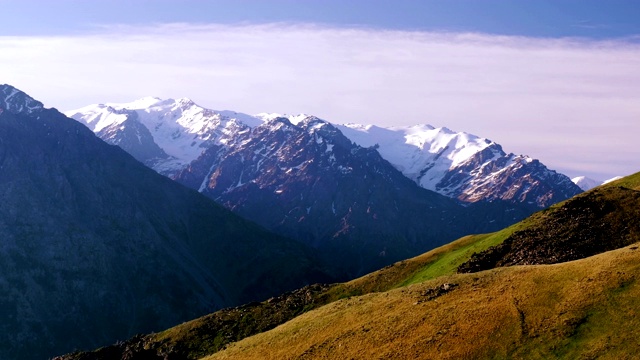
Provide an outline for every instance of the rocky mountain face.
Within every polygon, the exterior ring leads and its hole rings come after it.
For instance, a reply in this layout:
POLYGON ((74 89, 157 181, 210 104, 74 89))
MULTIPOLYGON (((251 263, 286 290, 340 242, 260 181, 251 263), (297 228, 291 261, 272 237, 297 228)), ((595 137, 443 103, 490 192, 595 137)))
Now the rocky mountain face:
POLYGON ((498 199, 513 203, 525 203, 544 208, 578 194, 583 191, 566 176, 549 169, 538 161, 526 156, 505 153, 500 145, 490 140, 463 132, 457 133, 445 128, 437 128, 427 125, 404 127, 382 128, 370 125, 347 124, 338 127, 344 134, 358 144, 364 146, 376 146, 381 155, 409 178, 425 188, 464 202, 493 201, 498 199))
POLYGON ((143 332, 156 331, 217 309, 264 298, 308 283, 327 280, 311 251, 300 243, 277 236, 235 215, 202 195, 148 169, 118 147, 107 145, 84 126, 41 104, 11 86, 1 85, 0 90, 0 267, 0 331, 5 338, 0 344, 0 359, 43 359, 75 349, 94 348, 143 332))
POLYGON ((261 121, 250 116, 227 111, 219 112, 203 108, 187 98, 162 100, 157 98, 149 97, 123 104, 105 104, 91 105, 77 110, 66 112, 67 116, 80 121, 97 134, 100 138, 113 145, 118 145, 149 167, 166 176, 173 177, 209 147, 223 145, 239 134, 247 131, 250 125, 256 125, 261 121))
MULTIPOLYGON (((384 128, 372 125, 347 124, 334 126, 351 141, 365 148, 374 147, 381 156, 407 177, 422 187, 466 203, 501 200, 516 204, 529 204, 541 209, 582 192, 581 188, 564 175, 549 169, 538 161, 527 156, 504 152, 500 145, 488 139, 462 132, 455 132, 446 128, 435 128, 429 125, 384 128)), ((162 100, 155 98, 144 98, 131 103, 91 105, 81 109, 67 112, 69 116, 84 123, 107 142, 120 146, 157 171, 173 178, 210 147, 228 146, 253 128, 278 117, 284 117, 296 125, 309 116, 305 115, 285 116, 264 113, 253 116, 227 111, 215 111, 203 108, 188 99, 162 100), (146 136, 138 125, 145 125, 152 137, 146 136), (167 155, 162 155, 153 142, 158 142, 167 155), (109 133, 102 133, 104 127, 110 127, 109 133)))
POLYGON ((552 264, 580 259, 627 246, 636 243, 640 238, 640 224, 637 220, 640 216, 640 191, 620 186, 604 186, 592 190, 573 198, 559 206, 538 215, 534 224, 514 233, 500 244, 479 253, 475 253, 470 259, 459 267, 459 272, 475 272, 505 266, 541 264, 552 264))
POLYGON ((494 230, 523 218, 532 209, 498 202, 491 204, 481 202, 470 207, 464 207, 454 200, 419 187, 382 158, 375 148, 364 148, 354 144, 333 125, 314 117, 308 117, 294 125, 288 119, 276 117, 248 131, 225 146, 212 147, 174 178, 178 181, 200 191, 237 213, 283 235, 293 238, 318 249, 328 262, 339 266, 340 273, 356 276, 447 242, 468 233, 494 230))

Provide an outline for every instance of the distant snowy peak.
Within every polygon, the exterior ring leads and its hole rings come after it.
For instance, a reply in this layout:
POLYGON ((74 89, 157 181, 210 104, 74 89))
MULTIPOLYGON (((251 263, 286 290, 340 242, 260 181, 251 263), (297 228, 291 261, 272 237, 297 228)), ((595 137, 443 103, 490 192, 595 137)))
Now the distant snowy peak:
POLYGON ((32 98, 25 93, 12 86, 4 84, 0 86, 0 110, 6 110, 13 113, 24 113, 29 114, 35 111, 44 109, 44 107, 42 103, 32 98))
MULTIPOLYGON (((228 111, 219 112, 203 108, 186 98, 164 100, 153 97, 147 97, 128 103, 118 104, 112 103, 93 105, 66 113, 71 117, 84 123, 107 142, 121 147, 138 159, 162 174, 174 178, 207 152, 221 158, 249 144, 250 138, 270 136, 277 133, 284 142, 301 138, 301 131, 313 136, 314 142, 306 145, 327 147, 324 153, 332 159, 331 152, 339 142, 346 149, 353 143, 363 148, 376 149, 383 159, 421 187, 464 202, 502 200, 527 203, 540 207, 544 207, 572 196, 582 191, 570 179, 547 168, 536 160, 522 155, 506 154, 500 145, 488 139, 463 132, 456 132, 444 127, 425 125, 386 128, 373 125, 346 124, 336 125, 307 114, 292 115, 273 113, 261 113, 254 116, 228 111)), ((203 188, 202 179, 191 179, 194 188, 203 188)), ((295 149, 294 145, 282 143, 276 150, 295 149)), ((210 174, 214 168, 198 169, 210 174)), ((207 159, 212 164, 217 159, 207 159)))
MULTIPOLYGON (((135 145, 139 147, 146 143, 145 147, 132 152, 144 153, 165 154, 165 158, 149 158, 139 159, 165 175, 170 175, 181 170, 208 148, 213 145, 223 145, 232 140, 237 133, 250 130, 247 124, 258 125, 261 121, 248 115, 227 111, 218 112, 204 108, 187 98, 161 100, 155 97, 146 97, 127 103, 115 103, 97 104, 66 112, 66 115, 83 123, 98 134, 104 134, 101 138, 113 144, 120 145, 118 137, 125 135, 129 128, 134 128, 140 143, 135 145), (144 131, 133 123, 144 125, 151 138, 143 140, 144 131), (152 150, 147 146, 157 147, 162 151, 152 150)), ((133 135, 126 136, 135 139, 133 135)))
POLYGON ((568 177, 548 169, 538 161, 524 155, 506 154, 500 145, 490 140, 463 132, 455 132, 445 127, 437 128, 430 125, 422 125, 384 128, 371 125, 347 124, 337 126, 345 135, 357 144, 364 147, 375 147, 382 156, 405 175, 422 187, 465 202, 502 200, 532 204, 539 207, 544 207, 579 193, 580 189, 572 183, 568 177))
POLYGON ((571 179, 573 183, 574 183, 582 189, 582 190, 587 191, 598 186, 603 184, 603 182, 595 180, 591 178, 584 176, 578 176, 580 177, 575 177, 571 179))
POLYGON ((464 163, 477 154, 490 147, 495 155, 486 160, 505 155, 500 146, 487 139, 463 132, 455 132, 443 127, 437 128, 430 125, 418 125, 406 127, 395 127, 385 128, 372 125, 347 124, 337 126, 345 135, 357 144, 364 147, 376 146, 381 155, 407 176, 423 187, 432 190, 437 190, 438 184, 447 172, 464 163))
POLYGON ((615 176, 615 177, 608 179, 603 182, 602 183, 602 184, 606 184, 623 178, 623 176, 615 176))

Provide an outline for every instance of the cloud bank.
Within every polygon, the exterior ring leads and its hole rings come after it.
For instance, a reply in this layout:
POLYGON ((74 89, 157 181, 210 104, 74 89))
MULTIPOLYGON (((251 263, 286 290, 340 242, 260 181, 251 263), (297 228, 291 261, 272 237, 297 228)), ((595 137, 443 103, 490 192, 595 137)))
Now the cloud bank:
POLYGON ((489 138, 503 145, 506 151, 531 155, 549 166, 570 176, 587 175, 602 180, 615 175, 626 175, 640 170, 640 148, 636 139, 640 133, 640 45, 631 40, 593 41, 582 39, 546 39, 498 36, 479 34, 389 31, 360 28, 331 28, 306 24, 220 25, 160 24, 155 26, 99 26, 89 35, 40 37, 0 37, 0 82, 12 84, 51 106, 67 110, 93 103, 129 101, 145 96, 188 97, 205 107, 250 113, 269 112, 312 114, 336 123, 355 122, 387 126, 426 123, 489 138))

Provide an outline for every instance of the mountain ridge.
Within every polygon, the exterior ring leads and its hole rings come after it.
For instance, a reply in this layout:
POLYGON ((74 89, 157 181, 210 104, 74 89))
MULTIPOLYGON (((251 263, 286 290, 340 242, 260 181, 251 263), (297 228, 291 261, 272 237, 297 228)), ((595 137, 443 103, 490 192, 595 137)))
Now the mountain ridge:
MULTIPOLYGON (((565 176, 548 169, 538 161, 526 156, 505 153, 500 145, 490 140, 463 132, 457 133, 445 128, 435 128, 429 125, 384 128, 372 125, 347 124, 343 125, 333 125, 352 141, 363 147, 375 147, 380 154, 406 176, 422 187, 465 202, 501 200, 534 203, 541 208, 579 193, 581 189, 574 184, 565 176), (522 172, 530 176, 522 178, 522 172), (519 188, 514 192, 508 189, 519 188)), ((136 111, 141 119, 146 119, 146 125, 152 132, 164 123, 174 121, 184 127, 172 127, 178 137, 189 138, 193 135, 195 141, 181 145, 194 151, 177 157, 181 160, 165 167, 153 163, 147 164, 160 172, 171 177, 185 168, 210 146, 225 145, 236 134, 241 134, 276 118, 287 118, 294 126, 307 118, 318 118, 306 114, 286 115, 263 113, 254 116, 226 111, 221 112, 202 108, 188 99, 172 100, 163 100, 156 98, 146 98, 131 103, 103 105, 91 105, 81 109, 65 112, 69 116, 80 121, 96 131, 95 123, 114 121, 112 109, 136 111), (187 112, 209 114, 205 116, 196 115, 198 130, 189 124, 187 112), (180 113, 175 112, 177 102, 186 110, 180 113), (213 124, 209 132, 201 130, 207 127, 206 123, 213 124), (233 125, 221 123, 226 117, 233 125), (211 137, 215 138, 213 142, 205 142, 211 137), (160 113, 152 120, 151 114, 160 113), (210 131, 218 133, 215 137, 210 131)), ((103 136, 106 141, 113 143, 113 137, 103 136)))
POLYGON ((4 205, 0 209, 0 281, 1 295, 0 330, 6 336, 0 350, 1 358, 45 358, 77 348, 95 347, 142 332, 153 331, 219 308, 265 298, 278 292, 276 288, 289 289, 327 278, 311 250, 299 243, 276 235, 235 215, 195 191, 182 186, 144 166, 119 147, 108 145, 87 128, 55 110, 33 105, 33 99, 11 86, 1 85, 0 94, 0 199, 4 205))
POLYGON ((318 250, 326 263, 337 264, 336 275, 343 279, 358 276, 403 258, 410 257, 469 233, 494 231, 522 219, 537 209, 565 199, 581 191, 569 178, 549 170, 537 160, 505 153, 498 144, 472 135, 424 125, 396 131, 369 126, 379 139, 390 138, 386 143, 358 143, 353 141, 354 133, 362 134, 309 115, 283 116, 276 114, 261 114, 256 117, 234 113, 235 118, 199 106, 187 99, 144 98, 133 103, 96 105, 67 113, 99 133, 108 128, 116 130, 101 138, 110 143, 119 145, 133 154, 158 154, 161 149, 170 157, 166 158, 139 155, 138 159, 159 172, 213 199, 232 211, 281 235, 295 239, 318 250), (415 178, 408 177, 388 153, 387 142, 397 147, 404 157, 416 157, 423 175, 427 175, 425 168, 436 170, 429 175, 435 188, 428 189, 415 178), (162 144, 156 147, 143 144, 162 144), (149 133, 140 131, 145 126, 149 133))

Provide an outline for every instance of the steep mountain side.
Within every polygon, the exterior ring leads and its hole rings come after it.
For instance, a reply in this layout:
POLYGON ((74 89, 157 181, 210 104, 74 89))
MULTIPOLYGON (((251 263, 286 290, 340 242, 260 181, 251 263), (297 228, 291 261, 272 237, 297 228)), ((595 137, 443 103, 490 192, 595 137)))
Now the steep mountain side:
POLYGON ((85 127, 7 85, 0 87, 0 176, 0 287, 0 332, 6 335, 0 347, 0 358, 45 358, 77 348, 92 348, 142 332, 157 330, 220 308, 262 298, 314 281, 325 280, 309 251, 299 243, 284 239, 238 217, 201 195, 151 171, 120 149, 103 143, 85 127))
POLYGON ((484 203, 466 208, 447 198, 419 187, 394 168, 372 148, 365 148, 355 145, 330 123, 309 116, 296 125, 283 118, 276 118, 249 131, 226 147, 212 147, 175 178, 178 182, 199 190, 235 212, 272 230, 315 247, 332 263, 337 263, 349 276, 360 275, 403 258, 409 257, 452 240, 466 233, 495 230, 522 218, 531 210, 527 208, 484 203), (485 208, 483 212, 475 211, 480 207, 485 208))
POLYGON ((427 125, 385 128, 369 125, 348 124, 337 126, 346 136, 361 146, 376 146, 381 155, 405 175, 423 187, 465 202, 488 201, 499 199, 515 203, 535 204, 538 208, 543 208, 576 195, 583 191, 567 177, 550 170, 538 161, 522 155, 506 154, 500 145, 492 141, 463 132, 457 133, 445 128, 437 128, 427 125))
POLYGON ((66 115, 86 125, 101 138, 111 144, 120 146, 139 160, 160 173, 171 177, 181 170, 210 146, 224 144, 238 134, 247 131, 250 125, 256 125, 260 121, 247 115, 226 111, 219 112, 203 108, 186 98, 162 100, 158 98, 146 97, 130 103, 118 104, 98 104, 66 112, 66 115))

